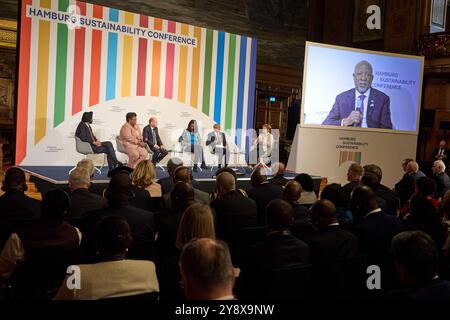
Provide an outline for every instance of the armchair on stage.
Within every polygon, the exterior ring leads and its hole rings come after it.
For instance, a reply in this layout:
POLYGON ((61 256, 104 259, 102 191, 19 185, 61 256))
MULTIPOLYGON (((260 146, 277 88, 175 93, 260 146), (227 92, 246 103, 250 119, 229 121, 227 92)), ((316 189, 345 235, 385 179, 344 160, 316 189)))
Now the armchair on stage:
MULTIPOLYGON (((89 142, 85 142, 76 136, 75 137, 75 143, 76 151, 81 154, 82 154, 86 159, 88 155, 92 155, 96 154, 93 150, 89 142)), ((106 154, 102 154, 103 156, 103 163, 100 169, 94 166, 96 173, 97 171, 100 175, 101 173, 101 169, 105 166, 106 160, 106 154)), ((69 174, 76 168, 76 166, 69 171, 69 174)))

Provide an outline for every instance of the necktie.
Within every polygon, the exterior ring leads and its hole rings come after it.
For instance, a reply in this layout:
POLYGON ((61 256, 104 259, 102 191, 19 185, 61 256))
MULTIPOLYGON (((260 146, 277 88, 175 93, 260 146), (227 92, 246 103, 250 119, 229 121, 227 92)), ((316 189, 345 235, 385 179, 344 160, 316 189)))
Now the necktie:
POLYGON ((153 127, 152 129, 152 133, 153 141, 153 145, 157 144, 156 143, 156 140, 155 131, 153 127))
MULTIPOLYGON (((360 99, 357 102, 357 111, 359 111, 363 117, 364 115, 364 103, 365 95, 360 95, 358 98, 360 99)), ((362 127, 362 118, 361 120, 357 126, 360 127, 362 127)))
POLYGON ((89 130, 91 137, 92 141, 95 142, 95 139, 91 128, 89 124, 88 125, 89 130))

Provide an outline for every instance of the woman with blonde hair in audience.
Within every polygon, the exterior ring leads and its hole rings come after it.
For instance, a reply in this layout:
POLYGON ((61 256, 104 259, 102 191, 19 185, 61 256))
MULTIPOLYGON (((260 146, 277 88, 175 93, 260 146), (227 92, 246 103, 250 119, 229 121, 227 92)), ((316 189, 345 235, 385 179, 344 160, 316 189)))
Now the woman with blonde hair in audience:
POLYGON ((200 203, 194 203, 185 210, 179 224, 175 244, 178 251, 176 254, 157 265, 157 271, 160 287, 161 300, 168 299, 172 300, 177 299, 183 299, 184 295, 180 285, 181 280, 178 262, 181 251, 184 245, 193 239, 206 238, 215 239, 216 237, 214 222, 214 217, 210 207, 200 203))
POLYGON ((156 173, 155 168, 153 164, 150 160, 145 160, 138 163, 133 173, 133 184, 144 189, 148 191, 151 197, 162 197, 161 185, 156 182, 156 173))

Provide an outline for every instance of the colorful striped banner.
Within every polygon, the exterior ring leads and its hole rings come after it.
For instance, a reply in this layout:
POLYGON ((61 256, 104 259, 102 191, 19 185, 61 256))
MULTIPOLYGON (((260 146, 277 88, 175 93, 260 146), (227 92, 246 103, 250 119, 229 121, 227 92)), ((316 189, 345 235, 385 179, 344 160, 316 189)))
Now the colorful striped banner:
POLYGON ((355 163, 361 164, 361 152, 349 151, 340 151, 339 154, 339 166, 348 161, 357 162, 355 163))
MULTIPOLYGON (((199 112, 224 128, 238 147, 247 145, 245 135, 238 131, 253 127, 254 115, 255 73, 257 44, 255 39, 244 36, 189 25, 77 1, 63 0, 23 0, 21 11, 17 121, 17 134, 16 163, 32 164, 45 147, 38 149, 38 145, 44 138, 62 136, 67 139, 67 124, 79 121, 80 113, 93 107, 103 108, 104 103, 121 98, 132 98, 140 96, 161 99, 161 105, 168 100, 182 107, 190 108, 192 114, 199 112), (51 16, 51 12, 62 17, 74 3, 78 7, 77 15, 90 22, 75 26, 51 16), (120 26, 120 30, 92 25, 93 21, 111 23, 120 26), (179 39, 194 39, 196 43, 188 42, 182 43, 179 39), (37 10, 46 10, 47 14, 36 15, 37 10), (66 130, 55 135, 55 130, 66 130)), ((69 130, 74 130, 72 123, 69 130)))

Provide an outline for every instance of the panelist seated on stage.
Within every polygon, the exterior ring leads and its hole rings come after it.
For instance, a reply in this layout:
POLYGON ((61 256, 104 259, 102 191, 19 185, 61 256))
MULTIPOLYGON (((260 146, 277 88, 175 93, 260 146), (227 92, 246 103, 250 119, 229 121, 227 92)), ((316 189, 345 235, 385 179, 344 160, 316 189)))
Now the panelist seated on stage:
POLYGON ((210 149, 211 153, 218 156, 218 167, 220 168, 223 162, 226 167, 228 165, 228 161, 230 157, 230 152, 227 146, 227 143, 225 134, 219 130, 221 129, 219 124, 213 124, 214 131, 209 133, 207 137, 206 144, 210 149), (224 158, 225 155, 225 160, 224 158))
POLYGON ((146 144, 143 140, 139 126, 137 124, 137 116, 135 112, 130 112, 126 114, 126 123, 121 127, 120 134, 119 138, 124 147, 125 151, 129 158, 128 165, 129 167, 134 169, 138 163, 148 158, 148 152, 146 149, 146 144))
POLYGON ((201 163, 201 168, 205 169, 207 168, 204 161, 204 157, 202 144, 202 140, 198 130, 197 122, 195 120, 191 120, 188 124, 187 129, 184 129, 180 140, 182 147, 183 151, 189 152, 194 154, 194 171, 198 171, 198 163, 201 163))
POLYGON ((390 97, 378 90, 371 87, 373 79, 373 70, 371 64, 366 61, 361 61, 356 64, 353 76, 355 87, 338 95, 332 108, 325 120, 323 121, 322 125, 350 126, 368 128, 374 128, 393 129, 393 125, 391 121, 390 102, 390 97))
POLYGON ((168 153, 163 144, 159 134, 158 127, 158 121, 156 117, 151 117, 149 120, 149 125, 145 126, 143 130, 143 139, 148 145, 153 154, 151 161, 155 165, 163 159, 168 153))
POLYGON ((267 164, 270 163, 270 159, 263 159, 266 158, 270 158, 272 154, 272 150, 274 149, 274 138, 271 132, 271 128, 270 124, 263 124, 261 130, 260 128, 258 137, 254 141, 252 146, 250 150, 250 162, 254 161, 255 158, 257 158, 257 162, 263 162, 267 164))
POLYGON ((108 166, 110 170, 120 165, 116 157, 114 147, 110 141, 106 141, 102 142, 97 139, 93 133, 92 129, 90 125, 93 121, 93 112, 84 112, 81 121, 77 127, 75 134, 80 140, 84 142, 88 142, 91 146, 94 153, 106 153, 107 156, 108 166))

